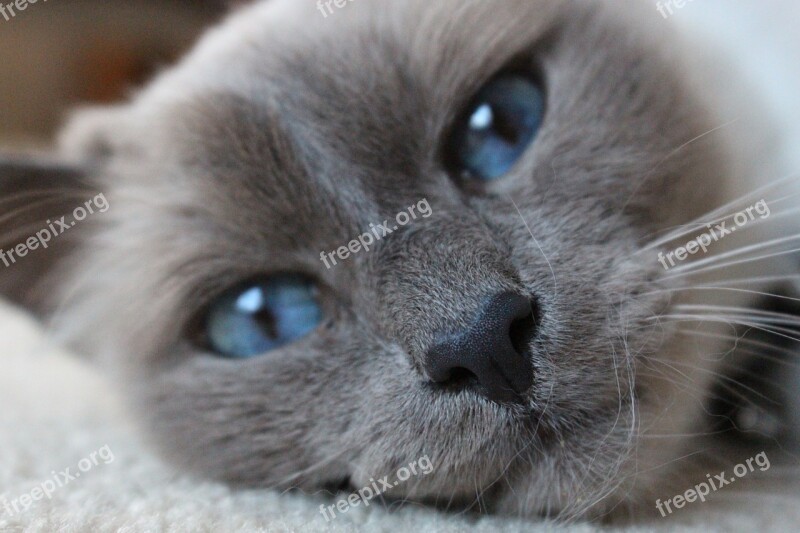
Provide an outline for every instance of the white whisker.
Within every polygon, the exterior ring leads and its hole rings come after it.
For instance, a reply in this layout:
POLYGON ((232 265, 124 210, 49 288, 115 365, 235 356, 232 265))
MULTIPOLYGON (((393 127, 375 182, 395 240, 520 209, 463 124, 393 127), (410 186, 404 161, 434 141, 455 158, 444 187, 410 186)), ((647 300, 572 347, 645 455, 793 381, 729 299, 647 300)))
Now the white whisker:
MULTIPOLYGON (((719 219, 721 214, 729 212, 738 208, 772 188, 784 184, 789 181, 800 178, 800 174, 795 173, 778 179, 753 191, 745 194, 707 213, 680 227, 681 228, 693 228, 688 230, 682 229, 668 233, 643 247, 642 250, 651 250, 662 246, 684 235, 705 227, 709 222, 709 218, 713 221, 719 222, 735 215, 736 211, 719 219), (712 217, 717 217, 716 220, 712 217)), ((786 200, 800 193, 793 193, 793 194, 771 202, 770 205, 786 200)))

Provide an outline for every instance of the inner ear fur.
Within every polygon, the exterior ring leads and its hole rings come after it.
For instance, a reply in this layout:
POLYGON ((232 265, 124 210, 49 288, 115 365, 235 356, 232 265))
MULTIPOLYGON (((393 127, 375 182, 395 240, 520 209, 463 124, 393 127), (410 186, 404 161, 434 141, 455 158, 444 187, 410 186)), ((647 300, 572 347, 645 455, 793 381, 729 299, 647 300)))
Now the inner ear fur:
POLYGON ((103 203, 99 197, 102 193, 87 183, 86 173, 82 168, 40 156, 12 156, 0 154, 0 296, 41 316, 46 315, 53 304, 48 298, 62 279, 58 271, 59 266, 66 257, 73 252, 89 224, 87 220, 101 210, 95 203, 103 203), (86 202, 93 202, 89 208, 86 202))

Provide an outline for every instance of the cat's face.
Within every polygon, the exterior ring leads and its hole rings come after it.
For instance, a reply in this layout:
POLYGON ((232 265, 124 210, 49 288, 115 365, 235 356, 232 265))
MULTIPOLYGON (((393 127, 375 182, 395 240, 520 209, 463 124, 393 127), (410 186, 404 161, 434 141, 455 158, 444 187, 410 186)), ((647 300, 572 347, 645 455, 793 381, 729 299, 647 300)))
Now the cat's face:
MULTIPOLYGON (((125 108, 81 115, 64 137, 70 154, 79 154, 110 205, 71 257, 73 267, 58 303, 66 311, 56 325, 70 341, 124 369, 127 386, 168 454, 203 474, 253 486, 318 488, 347 481, 358 489, 425 454, 434 471, 396 487, 388 495, 443 504, 481 502, 487 509, 517 513, 578 513, 590 507, 608 509, 629 493, 638 461, 655 461, 638 436, 664 414, 661 402, 675 391, 639 370, 639 357, 681 358, 680 340, 649 321, 669 303, 653 291, 664 272, 653 253, 639 252, 659 231, 693 219, 716 201, 714 182, 722 174, 714 151, 701 142, 673 151, 712 128, 651 27, 617 2, 358 0, 324 17, 312 1, 272 0, 246 9, 209 35, 177 69, 166 73, 125 108), (209 328, 208 314, 236 288, 250 284, 278 292, 291 283, 303 306, 285 312, 301 332, 245 358, 225 357, 209 328), (480 173, 468 172, 454 145, 470 124, 479 126, 481 97, 496 88, 499 102, 540 92, 543 113, 524 150, 480 173), (414 206, 416 219, 328 269, 322 257, 414 206), (507 79, 523 80, 518 93, 502 84, 507 79), (452 348, 458 335, 467 347, 452 348)), ((237 327, 231 327, 226 340, 238 350, 237 327)), ((689 418, 676 402, 675 426, 689 418)))

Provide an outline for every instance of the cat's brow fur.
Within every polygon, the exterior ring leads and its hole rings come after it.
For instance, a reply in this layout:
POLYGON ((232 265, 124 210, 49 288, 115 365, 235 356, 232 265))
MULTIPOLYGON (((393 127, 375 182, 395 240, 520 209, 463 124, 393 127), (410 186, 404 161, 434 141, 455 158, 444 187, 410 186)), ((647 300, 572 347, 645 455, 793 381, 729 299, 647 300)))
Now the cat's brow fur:
POLYGON ((78 114, 63 135, 63 153, 86 164, 88 178, 104 191, 111 206, 58 274, 63 289, 55 300, 53 326, 68 343, 115 368, 165 454, 201 474, 248 486, 315 489, 347 479, 358 488, 427 453, 435 467, 431 475, 411 479, 389 495, 443 504, 480 502, 482 510, 570 517, 643 500, 680 444, 668 439, 641 441, 643 431, 688 432, 699 405, 687 402, 673 383, 637 373, 639 354, 675 361, 691 357, 678 334, 665 327, 654 333, 646 321, 669 303, 651 292, 664 272, 654 259, 635 254, 656 232, 691 220, 724 199, 725 156, 709 138, 672 151, 718 126, 686 84, 667 43, 673 38, 646 12, 627 2, 360 0, 324 19, 311 1, 273 0, 246 7, 208 35, 178 67, 163 74, 124 107, 78 114), (535 297, 543 313, 532 349, 536 379, 525 409, 495 405, 467 391, 455 394, 432 388, 420 364, 437 331, 467 326, 485 296, 511 290, 535 297), (215 294, 253 276, 282 271, 306 273, 322 281, 326 323, 318 332, 289 347, 247 362, 229 362, 202 352, 186 337, 195 317, 215 294), (442 166, 443 142, 457 117, 483 83, 505 69, 528 71, 542 80, 547 92, 546 120, 537 141, 507 178, 478 195, 466 194, 442 166), (425 198, 434 212, 333 269, 325 269, 318 256, 425 198))

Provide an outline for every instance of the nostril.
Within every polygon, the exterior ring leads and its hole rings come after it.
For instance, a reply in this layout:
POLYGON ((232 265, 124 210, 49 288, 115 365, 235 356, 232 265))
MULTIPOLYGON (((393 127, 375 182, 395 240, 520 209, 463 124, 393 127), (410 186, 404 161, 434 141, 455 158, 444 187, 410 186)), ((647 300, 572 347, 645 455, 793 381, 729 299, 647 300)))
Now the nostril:
POLYGON ((531 343, 536 335, 537 323, 533 310, 525 316, 517 319, 512 322, 509 331, 509 336, 514 350, 519 354, 523 354, 527 352, 531 343))
POLYGON ((438 385, 455 390, 459 390, 477 385, 478 383, 478 378, 473 372, 466 368, 461 367, 457 367, 450 370, 450 374, 444 380, 437 382, 438 385))

